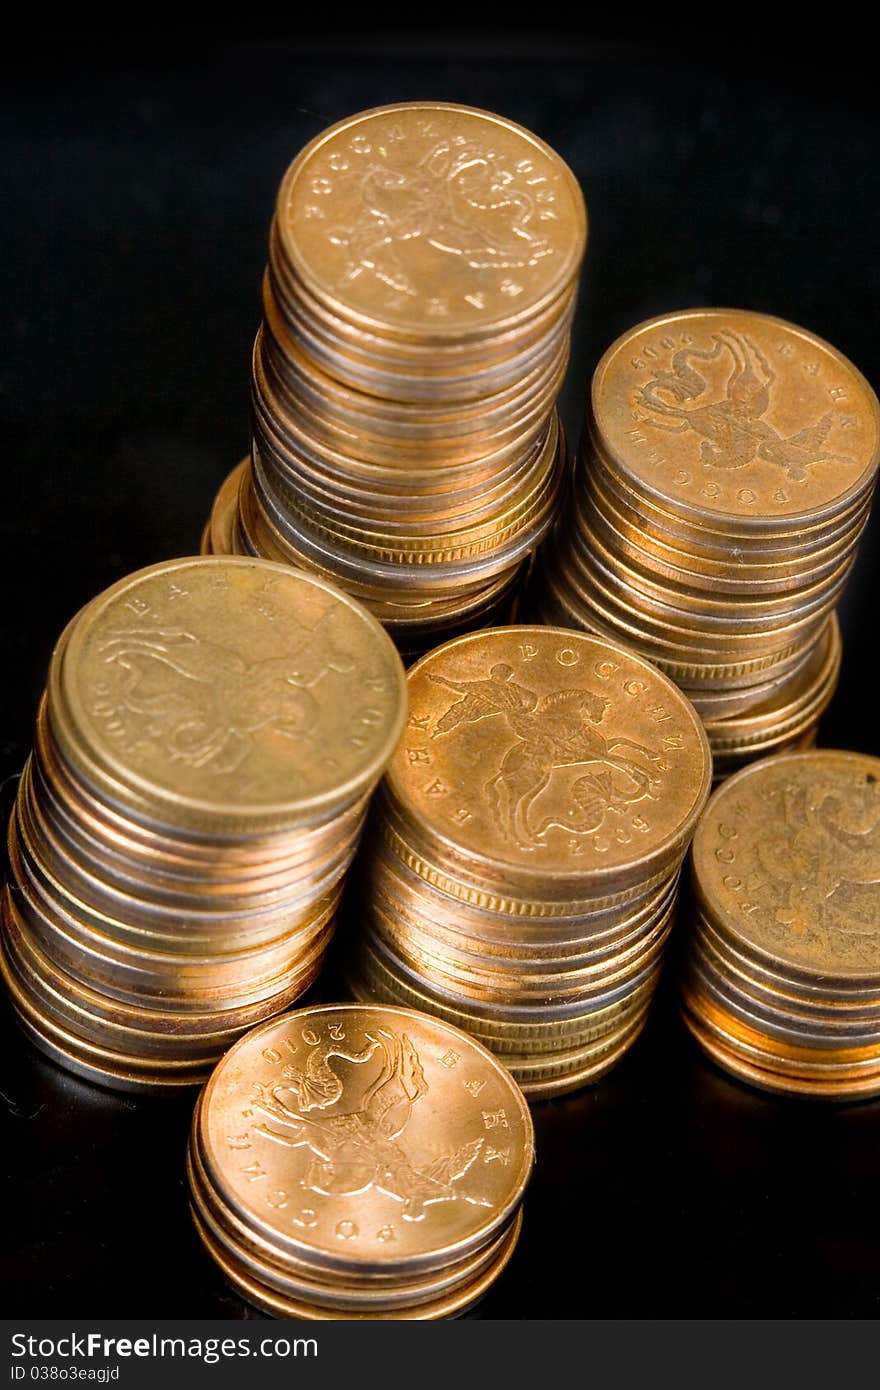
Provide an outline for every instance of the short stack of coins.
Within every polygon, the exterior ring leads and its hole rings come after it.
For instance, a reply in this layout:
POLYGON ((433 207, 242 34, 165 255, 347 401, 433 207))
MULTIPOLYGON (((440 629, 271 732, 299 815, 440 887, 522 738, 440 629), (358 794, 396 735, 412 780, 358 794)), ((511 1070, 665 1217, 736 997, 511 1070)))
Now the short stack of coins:
POLYGON ((9 874, 3 897, 2 970, 16 1010, 30 1037, 56 1061, 86 1078, 122 1089, 157 1089, 201 1082, 228 1044, 247 1028, 289 1006, 315 978, 331 934, 343 877, 356 849, 369 796, 395 746, 403 724, 406 694, 402 662, 386 633, 359 604, 319 580, 261 560, 224 557, 171 561, 134 573, 94 599, 69 624, 53 653, 31 756, 25 767, 9 829, 9 874))
POLYGON ((696 919, 689 945, 684 991, 686 1024, 707 1052, 733 1074, 771 1091, 844 1099, 880 1095, 880 759, 857 753, 821 750, 766 759, 736 773, 711 798, 693 840, 693 875, 696 919))
POLYGON ((253 454, 222 485, 203 539, 203 549, 265 556, 319 573, 364 602, 406 651, 423 650, 456 631, 483 623, 509 606, 517 576, 554 519, 565 471, 565 448, 554 404, 565 373, 578 273, 586 241, 586 213, 578 183, 564 162, 537 137, 499 116, 455 105, 412 103, 366 111, 334 125, 307 145, 290 166, 280 186, 263 289, 263 319, 252 357, 253 454))
POLYGON ((407 728, 381 789, 365 867, 366 926, 351 943, 350 980, 357 998, 409 1004, 459 1025, 495 1052, 529 1096, 536 1099, 571 1090, 600 1076, 631 1046, 645 1022, 673 918, 680 866, 711 785, 711 757, 703 726, 691 705, 670 680, 633 653, 606 640, 557 628, 522 626, 484 631, 454 640, 420 660, 408 673, 410 712, 407 728))
POLYGON ((493 1055, 455 1028, 409 1009, 341 1004, 300 1010, 263 1025, 239 1040, 219 1064, 197 1103, 188 1153, 191 1210, 200 1239, 225 1276, 246 1300, 274 1316, 310 1319, 437 1319, 453 1316, 475 1303, 499 1276, 512 1255, 521 1227, 521 1203, 534 1161, 534 1132, 525 1098, 493 1055))
POLYGON ((757 757, 809 744, 836 686, 840 665, 840 635, 833 615, 869 512, 880 455, 880 408, 871 387, 846 358, 814 335, 778 319, 736 310, 694 310, 643 323, 617 340, 596 368, 568 520, 539 562, 530 610, 543 620, 584 629, 625 641, 660 667, 688 694, 703 718, 721 775, 757 757))

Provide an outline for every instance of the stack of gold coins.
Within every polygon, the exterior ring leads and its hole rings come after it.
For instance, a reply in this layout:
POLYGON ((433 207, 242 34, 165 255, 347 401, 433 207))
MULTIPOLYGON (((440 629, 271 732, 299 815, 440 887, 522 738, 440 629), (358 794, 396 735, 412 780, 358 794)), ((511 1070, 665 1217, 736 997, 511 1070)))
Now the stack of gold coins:
POLYGON ((364 602, 406 650, 424 649, 450 633, 487 620, 509 603, 516 578, 553 519, 565 470, 564 445, 554 405, 566 368, 577 278, 586 240, 586 214, 578 183, 564 162, 538 138, 499 116, 450 104, 412 103, 365 111, 333 126, 308 144, 289 167, 280 187, 263 290, 263 319, 252 358, 253 453, 220 488, 202 547, 265 556, 318 572, 364 602))
POLYGON ((388 636, 365 609, 318 579, 260 560, 220 558, 174 560, 128 576, 91 602, 69 625, 53 653, 32 754, 25 768, 9 830, 10 873, 3 897, 2 970, 16 1009, 33 1041, 56 1060, 84 1077, 123 1089, 154 1089, 202 1081, 223 1049, 244 1029, 290 1005, 316 976, 329 940, 343 876, 357 845, 368 798, 400 736, 407 698, 402 663, 388 636))
POLYGON ((650 664, 612 642, 565 630, 526 626, 484 631, 457 639, 423 658, 408 673, 410 713, 407 729, 383 784, 366 874, 367 928, 352 945, 351 984, 356 996, 420 1007, 462 1027, 497 1053, 529 1096, 541 1098, 574 1088, 601 1075, 628 1049, 644 1025, 673 916, 680 865, 711 784, 711 758, 701 721, 680 691, 650 664))
POLYGON ((481 1046, 455 1028, 408 1009, 341 1004, 300 1010, 257 1028, 239 1040, 219 1064, 198 1101, 187 1157, 192 1215, 206 1249, 243 1298, 275 1316, 315 1319, 440 1319, 461 1312, 483 1295, 508 1263, 520 1233, 522 1196, 534 1161, 533 1127, 524 1097, 505 1069, 481 1046))
POLYGON ((694 838, 693 857, 696 921, 689 948, 684 991, 685 1022, 708 1054, 731 1073, 767 1090, 841 1099, 880 1095, 880 759, 854 753, 821 750, 766 759, 736 773, 712 796, 694 838))
POLYGON ((880 406, 865 379, 840 353, 810 333, 775 318, 733 310, 694 310, 646 322, 623 336, 608 350, 596 370, 568 524, 539 564, 531 603, 536 616, 624 640, 667 672, 690 697, 703 718, 721 774, 754 758, 809 742, 835 689, 840 663, 840 636, 832 613, 849 573, 871 502, 880 455, 880 406))

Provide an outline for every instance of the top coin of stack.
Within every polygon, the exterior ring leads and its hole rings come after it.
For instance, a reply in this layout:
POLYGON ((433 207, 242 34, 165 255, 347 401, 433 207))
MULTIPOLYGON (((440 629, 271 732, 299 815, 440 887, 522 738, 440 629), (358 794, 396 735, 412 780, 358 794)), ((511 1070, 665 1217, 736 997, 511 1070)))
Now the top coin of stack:
POLYGON ((206 1249, 244 1298, 271 1314, 298 1318, 435 1319, 454 1315, 475 1302, 499 1276, 514 1250, 521 1223, 521 1202, 534 1159, 533 1125, 523 1096, 500 1063, 461 1031, 409 1009, 341 1004, 298 1010, 251 1031, 218 1064, 196 1107, 188 1154, 192 1215, 206 1249))
POLYGON ((3 902, 3 973, 24 1026, 44 1052, 83 1076, 122 1088, 149 1089, 201 1081, 218 1055, 241 1031, 291 1004, 315 976, 328 943, 345 870, 353 857, 370 793, 396 743, 405 713, 404 673, 398 654, 378 623, 354 601, 315 578, 264 561, 222 557, 167 562, 131 575, 97 597, 71 622, 54 651, 32 755, 22 777, 9 835, 10 874, 3 902))
POLYGON ((553 518, 563 473, 564 447, 553 405, 566 369, 577 278, 586 240, 586 213, 578 183, 563 161, 537 137, 498 116, 456 105, 413 103, 366 111, 330 128, 305 147, 283 177, 271 232, 269 262, 263 288, 263 319, 252 360, 253 458, 216 499, 225 523, 212 519, 203 544, 289 561, 331 578, 366 603, 406 650, 431 646, 439 635, 486 617, 503 599, 553 518))
POLYGON ((836 1099, 865 1098, 880 1094, 880 760, 857 753, 824 750, 766 759, 736 773, 710 800, 693 841, 693 874, 697 914, 689 948, 684 989, 685 1019, 693 1034, 712 1057, 733 1074, 767 1090, 836 1099))
POLYGON ((841 654, 832 612, 847 578, 869 509, 880 458, 880 406, 870 386, 846 358, 816 336, 776 318, 734 310, 693 310, 646 322, 621 337, 604 355, 594 376, 570 519, 559 549, 541 565, 534 596, 540 616, 625 640, 669 674, 692 698, 725 765, 781 747, 807 734, 833 693, 841 654))
POLYGON ((351 949, 350 981, 357 997, 418 1006, 462 1027, 495 1051, 530 1097, 545 1097, 593 1081, 633 1044, 645 1021, 674 912, 678 871, 710 786, 711 758, 700 718, 672 682, 634 653, 602 639, 560 629, 518 626, 465 635, 425 655, 408 673, 411 714, 379 796, 371 853, 365 861, 366 921, 351 949))

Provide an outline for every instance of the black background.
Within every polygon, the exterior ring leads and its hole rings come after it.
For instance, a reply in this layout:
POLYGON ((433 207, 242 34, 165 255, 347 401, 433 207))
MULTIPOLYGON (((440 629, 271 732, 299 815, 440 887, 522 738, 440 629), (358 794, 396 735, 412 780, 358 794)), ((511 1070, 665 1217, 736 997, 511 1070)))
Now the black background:
MULTIPOLYGON (((248 12, 234 29, 143 24, 124 33, 72 28, 7 42, 2 79, 2 412, 0 780, 14 777, 28 752, 32 719, 53 641, 75 609, 126 571, 195 549, 217 485, 248 447, 248 367, 274 192, 292 154, 325 125, 360 108, 401 99, 453 99, 500 111, 535 130, 564 155, 582 181, 591 214, 591 235, 562 413, 576 435, 592 365, 613 337, 645 316, 689 305, 727 304, 774 312, 820 332, 880 382, 880 152, 872 33, 857 34, 843 15, 777 25, 752 7, 739 7, 725 29, 694 5, 604 13, 563 34, 552 15, 477 24, 381 32, 340 12, 285 24, 248 12)), ((691 1047, 676 1016, 672 968, 647 1031, 627 1059, 595 1088, 535 1108, 539 1158, 518 1255, 479 1311, 482 1318, 635 1317, 873 1317, 880 1306, 880 1103, 838 1107, 766 1098, 725 1078, 691 1047)), ((192 1100, 121 1099, 66 1077, 31 1051, 4 1010, 0 1036, 0 1153, 4 1170, 3 1311, 28 1316, 251 1316, 202 1254, 188 1220, 181 1163, 192 1100)), ((880 753, 874 660, 879 551, 875 516, 843 605, 844 679, 822 729, 824 744, 880 753)))

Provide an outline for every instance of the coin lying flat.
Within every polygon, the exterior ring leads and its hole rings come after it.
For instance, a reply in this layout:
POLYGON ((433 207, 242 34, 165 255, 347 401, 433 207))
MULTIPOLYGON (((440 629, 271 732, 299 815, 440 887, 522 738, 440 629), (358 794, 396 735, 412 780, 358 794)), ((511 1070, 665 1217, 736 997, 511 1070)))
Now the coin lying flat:
POLYGON ((688 1026, 717 1060, 734 1059, 730 1069, 752 1081, 766 1079, 770 1088, 827 1096, 866 1095, 880 1089, 880 760, 860 754, 823 750, 768 758, 734 774, 710 800, 693 841, 693 878, 699 913, 691 935, 685 1004, 688 1026))
POLYGON ((577 180, 558 155, 537 137, 498 115, 452 104, 415 102, 358 113, 320 134, 292 161, 279 190, 262 290, 263 321, 251 360, 252 464, 220 489, 202 540, 204 551, 261 555, 326 577, 366 603, 407 656, 423 652, 444 638, 508 618, 514 587, 558 512, 569 463, 554 411, 567 363, 578 272, 585 248, 587 215, 577 180))
MULTIPOLYGON (((558 621, 629 642, 693 695, 707 726, 719 781, 754 758, 810 742, 837 683, 834 671, 822 682, 812 662, 823 663, 835 606, 844 592, 870 508, 880 457, 880 404, 864 377, 840 352, 804 329, 772 317, 740 310, 700 309, 667 315, 633 327, 606 351, 594 375, 571 506, 560 532, 535 567, 525 612, 546 622, 558 621), (817 681, 798 719, 777 697, 783 682, 805 667, 817 681), (753 713, 762 723, 760 738, 751 735, 746 721, 753 713)), ((830 659, 839 665, 839 644, 830 659)))
POLYGON ((592 411, 599 425, 604 452, 632 485, 693 522, 772 532, 839 512, 858 497, 875 477, 880 443, 880 411, 876 397, 862 375, 841 353, 808 331, 771 316, 739 310, 698 309, 651 320, 624 335, 605 353, 592 382, 592 411))
POLYGON ((707 744, 699 718, 671 682, 637 656, 603 640, 562 629, 513 627, 478 633, 437 649, 411 668, 408 679, 410 712, 405 734, 387 773, 388 793, 436 848, 499 870, 521 881, 571 884, 588 877, 592 886, 642 880, 673 860, 689 836, 707 794, 711 767, 707 744))
POLYGON ((363 877, 367 923, 349 943, 349 979, 355 998, 413 1005, 456 1023, 498 1053, 532 1100, 552 1096, 596 1080, 634 1044, 645 1019, 674 915, 679 868, 711 784, 711 755, 700 718, 673 683, 627 648, 581 632, 550 627, 515 626, 459 637, 417 661, 408 674, 410 712, 405 733, 378 796, 363 877))
POLYGON ((366 609, 320 580, 263 560, 224 557, 170 561, 131 576, 94 600, 70 622, 53 652, 46 692, 38 709, 33 748, 19 783, 8 835, 8 880, 2 902, 3 974, 15 1009, 28 1034, 54 1061, 101 1085, 141 1091, 201 1083, 224 1048, 248 1028, 293 1004, 315 981, 332 935, 343 881, 361 836, 368 799, 403 725, 406 693, 402 662, 388 636, 366 609))
POLYGON ((309 1316, 312 1305, 333 1317, 358 1309, 366 1316, 395 1307, 395 1316, 447 1316, 484 1289, 507 1260, 518 1233, 517 1216, 533 1162, 533 1130, 526 1102, 507 1070, 479 1044, 450 1025, 410 1009, 342 1003, 300 1010, 253 1030, 232 1047, 215 1070, 197 1105, 190 1144, 190 1177, 200 1232, 207 1249, 247 1297, 291 1316, 309 1316))
POLYGON ((176 823, 215 833, 228 826, 302 825, 358 795, 376 779, 401 734, 404 680, 398 656, 378 624, 358 605, 317 578, 244 558, 217 557, 166 562, 122 580, 87 607, 69 638, 57 684, 65 752, 95 777, 106 776, 133 790, 144 803, 156 804, 176 823))
POLYGON ((305 148, 289 170, 280 189, 278 230, 287 260, 310 293, 380 333, 425 336, 445 341, 488 336, 522 324, 565 289, 578 265, 586 230, 583 202, 576 182, 563 161, 537 137, 497 115, 446 103, 408 103, 366 111, 332 126, 305 148))

